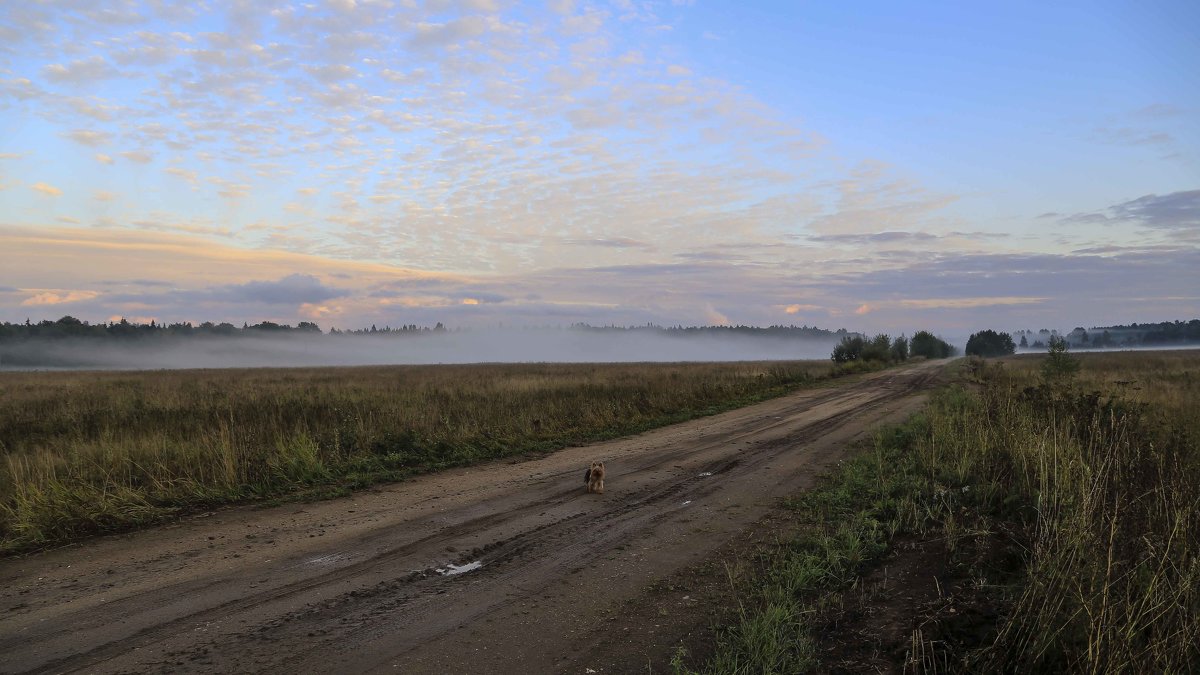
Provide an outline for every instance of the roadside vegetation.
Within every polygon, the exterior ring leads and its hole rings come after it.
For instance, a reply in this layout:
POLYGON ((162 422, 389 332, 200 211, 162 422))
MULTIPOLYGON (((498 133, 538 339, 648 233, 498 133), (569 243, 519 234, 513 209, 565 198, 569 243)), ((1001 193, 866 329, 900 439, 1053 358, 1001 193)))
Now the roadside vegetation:
POLYGON ((936 392, 923 414, 879 434, 861 454, 840 466, 821 487, 794 499, 802 534, 763 555, 746 575, 731 574, 742 598, 736 623, 721 629, 716 655, 704 664, 689 664, 683 652, 673 662, 676 672, 733 673, 796 673, 816 670, 934 672, 1196 672, 1200 667, 1200 456, 1200 351, 1069 355, 1064 342, 1047 355, 962 363, 964 382, 936 392))
POLYGON ((566 365, 548 364, 130 372, 0 373, 0 552, 50 545, 100 532, 122 530, 216 504, 293 495, 319 497, 423 472, 619 436, 745 405, 864 368, 833 367, 827 362, 771 362, 767 363, 566 365))

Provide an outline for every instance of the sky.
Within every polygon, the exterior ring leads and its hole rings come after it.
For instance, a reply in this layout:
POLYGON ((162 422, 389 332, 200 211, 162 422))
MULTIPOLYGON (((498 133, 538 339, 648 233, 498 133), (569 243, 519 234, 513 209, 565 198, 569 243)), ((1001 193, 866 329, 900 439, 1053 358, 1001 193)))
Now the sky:
POLYGON ((801 2, 632 1, 376 0, 127 2, 47 1, 0 4, 0 321, 56 319, 316 323, 323 328, 443 323, 452 327, 591 325, 807 325, 891 334, 1058 328, 1200 317, 1200 16, 1196 2, 801 2))

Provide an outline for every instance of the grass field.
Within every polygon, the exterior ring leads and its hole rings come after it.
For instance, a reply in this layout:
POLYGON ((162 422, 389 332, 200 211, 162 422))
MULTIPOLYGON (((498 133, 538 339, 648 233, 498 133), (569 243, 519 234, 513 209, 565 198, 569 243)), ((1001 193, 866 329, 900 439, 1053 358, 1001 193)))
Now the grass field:
POLYGON ((737 622, 721 630, 717 655, 707 663, 689 665, 681 652, 676 672, 787 673, 826 669, 834 657, 841 668, 873 670, 885 659, 887 668, 905 672, 1196 672, 1200 667, 1200 379, 1200 351, 1084 354, 1076 377, 1043 379, 1041 356, 963 362, 963 383, 937 393, 924 413, 879 435, 857 458, 844 464, 817 490, 797 497, 793 505, 803 534, 768 553, 735 583, 743 600, 737 622), (915 563, 916 577, 941 576, 936 595, 924 605, 903 596, 921 591, 913 586, 874 599, 862 579, 881 569, 913 568, 912 556, 931 554, 915 563), (871 637, 871 616, 889 616, 892 623, 906 622, 908 634, 891 653, 872 646, 838 644, 840 636, 858 626, 871 637))
POLYGON ((856 369, 834 369, 827 361, 716 364, 502 365, 191 371, 0 373, 0 550, 14 550, 69 541, 85 535, 159 521, 182 510, 230 502, 288 495, 322 496, 430 470, 632 433, 767 398, 856 369))

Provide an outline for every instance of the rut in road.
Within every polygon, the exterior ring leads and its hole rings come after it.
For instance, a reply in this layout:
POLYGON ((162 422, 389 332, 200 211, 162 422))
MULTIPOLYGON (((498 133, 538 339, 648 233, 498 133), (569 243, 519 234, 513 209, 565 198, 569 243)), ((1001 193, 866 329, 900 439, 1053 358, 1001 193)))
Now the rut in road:
MULTIPOLYGON (((353 523, 338 521, 348 502, 341 500, 303 507, 320 512, 314 517, 296 517, 297 507, 283 507, 277 511, 299 519, 293 528, 266 508, 247 516, 257 531, 267 529, 288 540, 277 558, 251 552, 231 564, 227 548, 197 546, 238 523, 189 521, 173 536, 136 535, 43 556, 66 582, 42 590, 30 577, 39 572, 37 555, 14 570, 0 563, 0 580, 22 590, 18 607, 0 616, 0 670, 42 672, 153 670, 329 671, 383 669, 411 657, 408 670, 436 672, 447 665, 429 645, 452 646, 456 635, 536 601, 561 608, 570 605, 570 590, 638 541, 666 538, 695 520, 701 503, 721 534, 754 516, 740 502, 771 500, 795 483, 794 474, 818 470, 805 451, 840 433, 849 439, 877 410, 928 388, 940 369, 929 363, 901 371, 889 371, 837 386, 807 390, 762 404, 612 442, 564 450, 550 456, 517 464, 496 464, 421 478, 383 489, 353 523), (584 495, 581 470, 593 456, 607 460, 609 491, 604 495, 584 495), (101 576, 95 564, 119 560, 123 542, 133 555, 126 567, 101 576), (301 532, 326 523, 337 544, 301 532), (81 576, 68 578, 62 563, 81 567, 81 576), (137 545, 147 538, 150 549, 139 555, 137 545), (776 466, 782 463, 794 470, 786 475, 776 466), (89 557, 92 548, 112 549, 89 557)), ((721 537, 701 537, 702 542, 679 541, 687 551, 661 555, 666 562, 714 547, 721 537)), ((624 567, 630 593, 647 572, 632 561, 624 567)), ((498 626, 481 639, 499 639, 514 627, 498 626)), ((830 457, 845 445, 823 449, 830 457)))

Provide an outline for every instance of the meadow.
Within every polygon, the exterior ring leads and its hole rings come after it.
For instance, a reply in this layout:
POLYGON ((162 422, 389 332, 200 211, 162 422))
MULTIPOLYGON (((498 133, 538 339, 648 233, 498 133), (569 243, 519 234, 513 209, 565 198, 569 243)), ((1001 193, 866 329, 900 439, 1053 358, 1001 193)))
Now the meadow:
POLYGON ((127 529, 216 504, 284 497, 318 498, 427 471, 624 435, 761 400, 865 367, 832 367, 829 362, 797 362, 657 364, 521 364, 172 371, 0 373, 0 552, 52 545, 96 533, 127 529))
POLYGON ((959 383, 936 393, 924 412, 902 426, 883 431, 856 458, 841 465, 817 490, 797 496, 791 505, 801 532, 732 576, 741 600, 735 621, 721 629, 716 655, 704 663, 689 665, 682 651, 675 660, 676 672, 741 673, 793 673, 825 669, 834 661, 842 669, 917 672, 1196 672, 1200 667, 1200 402, 1200 351, 1088 353, 1071 357, 1080 368, 1046 368, 1046 355, 1019 356, 998 361, 964 360, 959 383), (879 579, 908 567, 917 577, 939 576, 935 591, 919 584, 881 592, 879 579), (907 635, 891 644, 868 644, 889 626, 870 624, 872 615, 906 624, 907 635))

